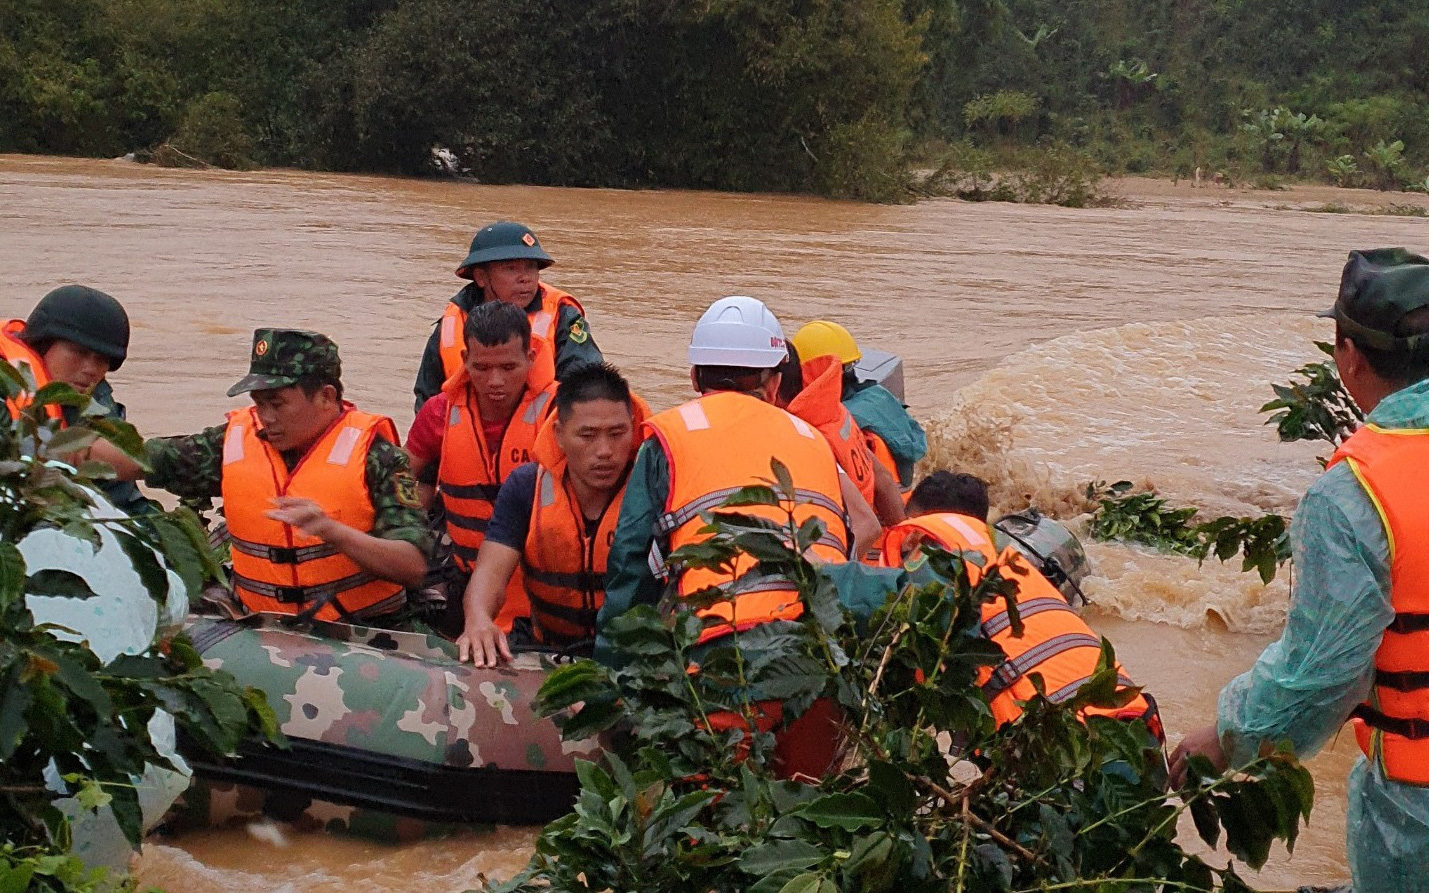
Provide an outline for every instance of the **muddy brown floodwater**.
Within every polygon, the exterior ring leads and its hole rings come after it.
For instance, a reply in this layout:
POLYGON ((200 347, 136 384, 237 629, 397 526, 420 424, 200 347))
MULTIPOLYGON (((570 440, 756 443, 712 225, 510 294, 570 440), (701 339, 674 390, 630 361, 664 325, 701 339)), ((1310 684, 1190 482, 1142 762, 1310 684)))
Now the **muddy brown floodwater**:
MULTIPOLYGON (((583 300, 599 345, 659 408, 688 397, 684 344, 696 315, 715 297, 740 292, 767 300, 790 330, 819 316, 842 321, 864 342, 898 352, 907 362, 908 401, 931 429, 934 463, 969 468, 992 479, 1001 494, 1026 494, 1063 515, 1075 512, 1086 480, 1133 478, 1213 514, 1290 511, 1317 471, 1313 446, 1278 444, 1255 410, 1331 330, 1308 315, 1331 301, 1346 250, 1390 244, 1425 247, 1426 224, 1402 217, 1309 213, 1299 208, 1330 200, 1379 205, 1363 192, 1248 193, 1146 182, 1121 183, 1128 207, 1092 210, 933 201, 905 207, 876 207, 791 197, 510 187, 291 172, 180 172, 116 162, 0 155, 0 312, 20 317, 54 284, 77 281, 103 288, 125 302, 134 323, 131 358, 114 378, 117 393, 146 435, 184 433, 222 421, 226 388, 245 372, 251 329, 261 325, 324 330, 341 345, 347 389, 358 404, 409 423, 415 367, 430 326, 459 284, 452 274, 477 226, 510 217, 532 224, 558 262, 545 276, 583 300)), ((1092 546, 1091 623, 1112 639, 1131 674, 1158 696, 1172 740, 1212 718, 1219 686, 1249 665, 1283 624, 1288 588, 1216 565, 1100 543, 1092 546)), ((173 891, 455 891, 517 871, 530 853, 533 829, 504 828, 396 847, 330 837, 217 830, 145 845, 140 878, 173 891)), ((1292 858, 1280 852, 1252 883, 1271 889, 1344 879, 1344 780, 1356 749, 1344 733, 1310 764, 1317 781, 1317 808, 1292 858)))

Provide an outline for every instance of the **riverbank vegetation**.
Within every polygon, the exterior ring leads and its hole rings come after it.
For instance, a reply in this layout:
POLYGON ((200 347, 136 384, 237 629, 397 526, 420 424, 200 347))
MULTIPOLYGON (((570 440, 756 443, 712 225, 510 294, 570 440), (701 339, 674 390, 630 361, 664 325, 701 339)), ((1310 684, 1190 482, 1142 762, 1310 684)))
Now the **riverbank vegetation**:
MULTIPOLYGON (((74 455, 102 437, 139 459, 143 442, 128 424, 93 416, 65 429, 46 417, 48 407, 87 407, 90 399, 57 382, 38 390, 33 402, 14 417, 0 413, 0 842, 0 891, 92 891, 110 889, 115 880, 69 853, 71 821, 102 810, 113 816, 118 831, 137 849, 144 829, 137 781, 148 766, 174 770, 156 720, 165 715, 201 753, 230 754, 249 735, 278 741, 277 722, 261 691, 240 686, 228 673, 207 669, 189 641, 171 630, 145 648, 101 660, 95 650, 118 650, 114 642, 91 644, 70 630, 35 620, 31 598, 90 600, 131 568, 164 617, 173 573, 194 599, 205 576, 220 572, 194 517, 184 511, 141 518, 109 517, 96 512, 90 478, 103 476, 107 468, 88 463, 73 469, 74 455), (107 552, 113 562, 92 578, 71 570, 28 568, 22 550, 26 536, 43 529, 60 531, 84 551, 107 552)), ((0 398, 12 406, 37 389, 9 363, 0 363, 0 398)), ((119 637, 130 633, 124 618, 145 613, 129 603, 117 612, 111 603, 103 616, 119 637)))
POLYGON ((744 489, 714 521, 715 537, 672 558, 696 567, 724 567, 736 552, 759 558, 746 583, 774 574, 797 582, 806 611, 800 622, 754 627, 700 649, 701 619, 688 609, 666 618, 650 607, 637 607, 612 624, 611 639, 628 660, 618 671, 587 661, 555 669, 540 693, 542 709, 563 715, 563 735, 574 740, 604 734, 611 751, 604 766, 580 762, 581 792, 574 812, 544 829, 528 869, 488 893, 686 890, 767 893, 842 893, 1070 890, 1249 890, 1230 863, 1189 853, 1176 842, 1177 817, 1190 811, 1198 835, 1254 868, 1265 862, 1273 839, 1292 845, 1314 799, 1311 778, 1286 750, 1274 750, 1224 775, 1196 756, 1185 784, 1168 792, 1164 755, 1144 721, 1077 716, 1085 707, 1118 708, 1135 697, 1136 690, 1119 690, 1114 655, 1104 640, 1099 670, 1073 697, 1060 703, 1036 695, 1017 722, 996 728, 978 674, 1004 660, 1002 650, 981 633, 983 600, 1007 595, 1010 622, 1019 629, 1015 584, 990 567, 973 583, 961 558, 930 549, 928 582, 903 589, 861 627, 842 609, 833 584, 800 553, 824 531, 816 521, 800 528, 736 514, 740 504, 789 504, 791 484, 744 489), (776 741, 760 698, 778 699, 788 719, 826 698, 845 716, 847 751, 842 772, 808 785, 776 779, 776 741), (717 713, 740 719, 713 724, 717 713))
POLYGON ((0 151, 112 156, 131 152, 165 161, 240 167, 257 164, 396 173, 462 172, 484 182, 795 191, 878 201, 938 192, 980 198, 1095 203, 1082 194, 1087 172, 1162 174, 1218 183, 1273 183, 1292 177, 1390 190, 1422 182, 1429 171, 1429 68, 1416 64, 1429 40, 1429 0, 1212 2, 1119 0, 582 0, 513 5, 489 0, 293 0, 6 0, 0 20, 0 151), (943 182, 915 183, 914 168, 944 172, 943 182))

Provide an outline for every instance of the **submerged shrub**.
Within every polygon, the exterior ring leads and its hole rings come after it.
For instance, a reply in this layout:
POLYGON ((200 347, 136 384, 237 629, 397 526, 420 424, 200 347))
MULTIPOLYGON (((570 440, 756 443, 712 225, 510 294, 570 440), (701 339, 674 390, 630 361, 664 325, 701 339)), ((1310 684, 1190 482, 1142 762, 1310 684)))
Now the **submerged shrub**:
POLYGON ((169 140, 155 151, 154 158, 160 165, 177 167, 207 165, 231 169, 244 170, 254 168, 253 143, 244 126, 239 99, 228 92, 212 92, 195 99, 188 105, 178 129, 169 140))

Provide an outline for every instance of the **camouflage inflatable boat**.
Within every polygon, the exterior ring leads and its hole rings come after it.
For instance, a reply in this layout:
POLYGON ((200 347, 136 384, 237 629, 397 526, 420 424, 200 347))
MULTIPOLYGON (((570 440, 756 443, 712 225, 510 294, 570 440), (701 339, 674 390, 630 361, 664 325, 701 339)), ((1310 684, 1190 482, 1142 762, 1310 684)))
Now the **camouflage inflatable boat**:
POLYGON ((254 744, 228 762, 192 761, 200 786, 185 796, 186 807, 175 822, 179 826, 264 816, 368 836, 407 838, 427 833, 431 825, 544 823, 569 811, 578 788, 573 760, 596 749, 593 742, 563 743, 553 721, 533 715, 530 703, 545 677, 546 665, 538 654, 521 654, 507 667, 484 670, 456 661, 453 645, 437 637, 324 623, 291 627, 276 618, 191 618, 187 630, 207 663, 263 690, 292 746, 287 750, 254 744))

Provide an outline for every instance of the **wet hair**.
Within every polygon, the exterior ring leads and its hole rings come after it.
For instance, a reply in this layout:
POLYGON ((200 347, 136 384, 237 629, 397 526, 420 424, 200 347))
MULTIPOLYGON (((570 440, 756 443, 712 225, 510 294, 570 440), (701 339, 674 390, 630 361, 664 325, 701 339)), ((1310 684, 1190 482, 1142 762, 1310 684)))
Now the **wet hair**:
POLYGON ((779 367, 770 369, 715 365, 694 366, 696 386, 701 393, 716 391, 729 391, 745 393, 754 393, 762 388, 770 375, 779 371, 779 367))
POLYGON ((331 385, 336 389, 336 397, 340 404, 343 398, 344 390, 343 385, 339 379, 322 376, 305 376, 298 379, 293 386, 300 388, 310 401, 324 386, 331 385))
POLYGON ((787 356, 784 362, 777 369, 781 375, 781 382, 778 397, 781 406, 786 406, 805 389, 800 356, 792 341, 787 344, 787 356))
POLYGON ((523 352, 530 349, 532 333, 529 318, 524 310, 506 302, 497 300, 489 300, 473 308, 468 312, 463 330, 464 340, 468 342, 472 340, 485 347, 498 347, 505 344, 515 337, 520 337, 523 352))
POLYGON ((939 470, 925 477, 913 490, 908 506, 910 515, 939 512, 949 512, 967 515, 986 522, 989 511, 989 498, 986 482, 972 474, 939 470))
POLYGON ((616 367, 607 363, 591 364, 578 365, 561 378, 554 400, 557 417, 563 422, 567 420, 573 405, 599 400, 623 403, 633 414, 634 404, 629 384, 616 367))
MULTIPOLYGON (((1350 340, 1365 358, 1372 371, 1381 378, 1401 388, 1429 378, 1429 348, 1422 348, 1416 351, 1387 351, 1370 347, 1337 323, 1335 338, 1337 344, 1350 340)), ((1429 307, 1422 307, 1404 315, 1390 334, 1402 338, 1429 333, 1429 307)))

